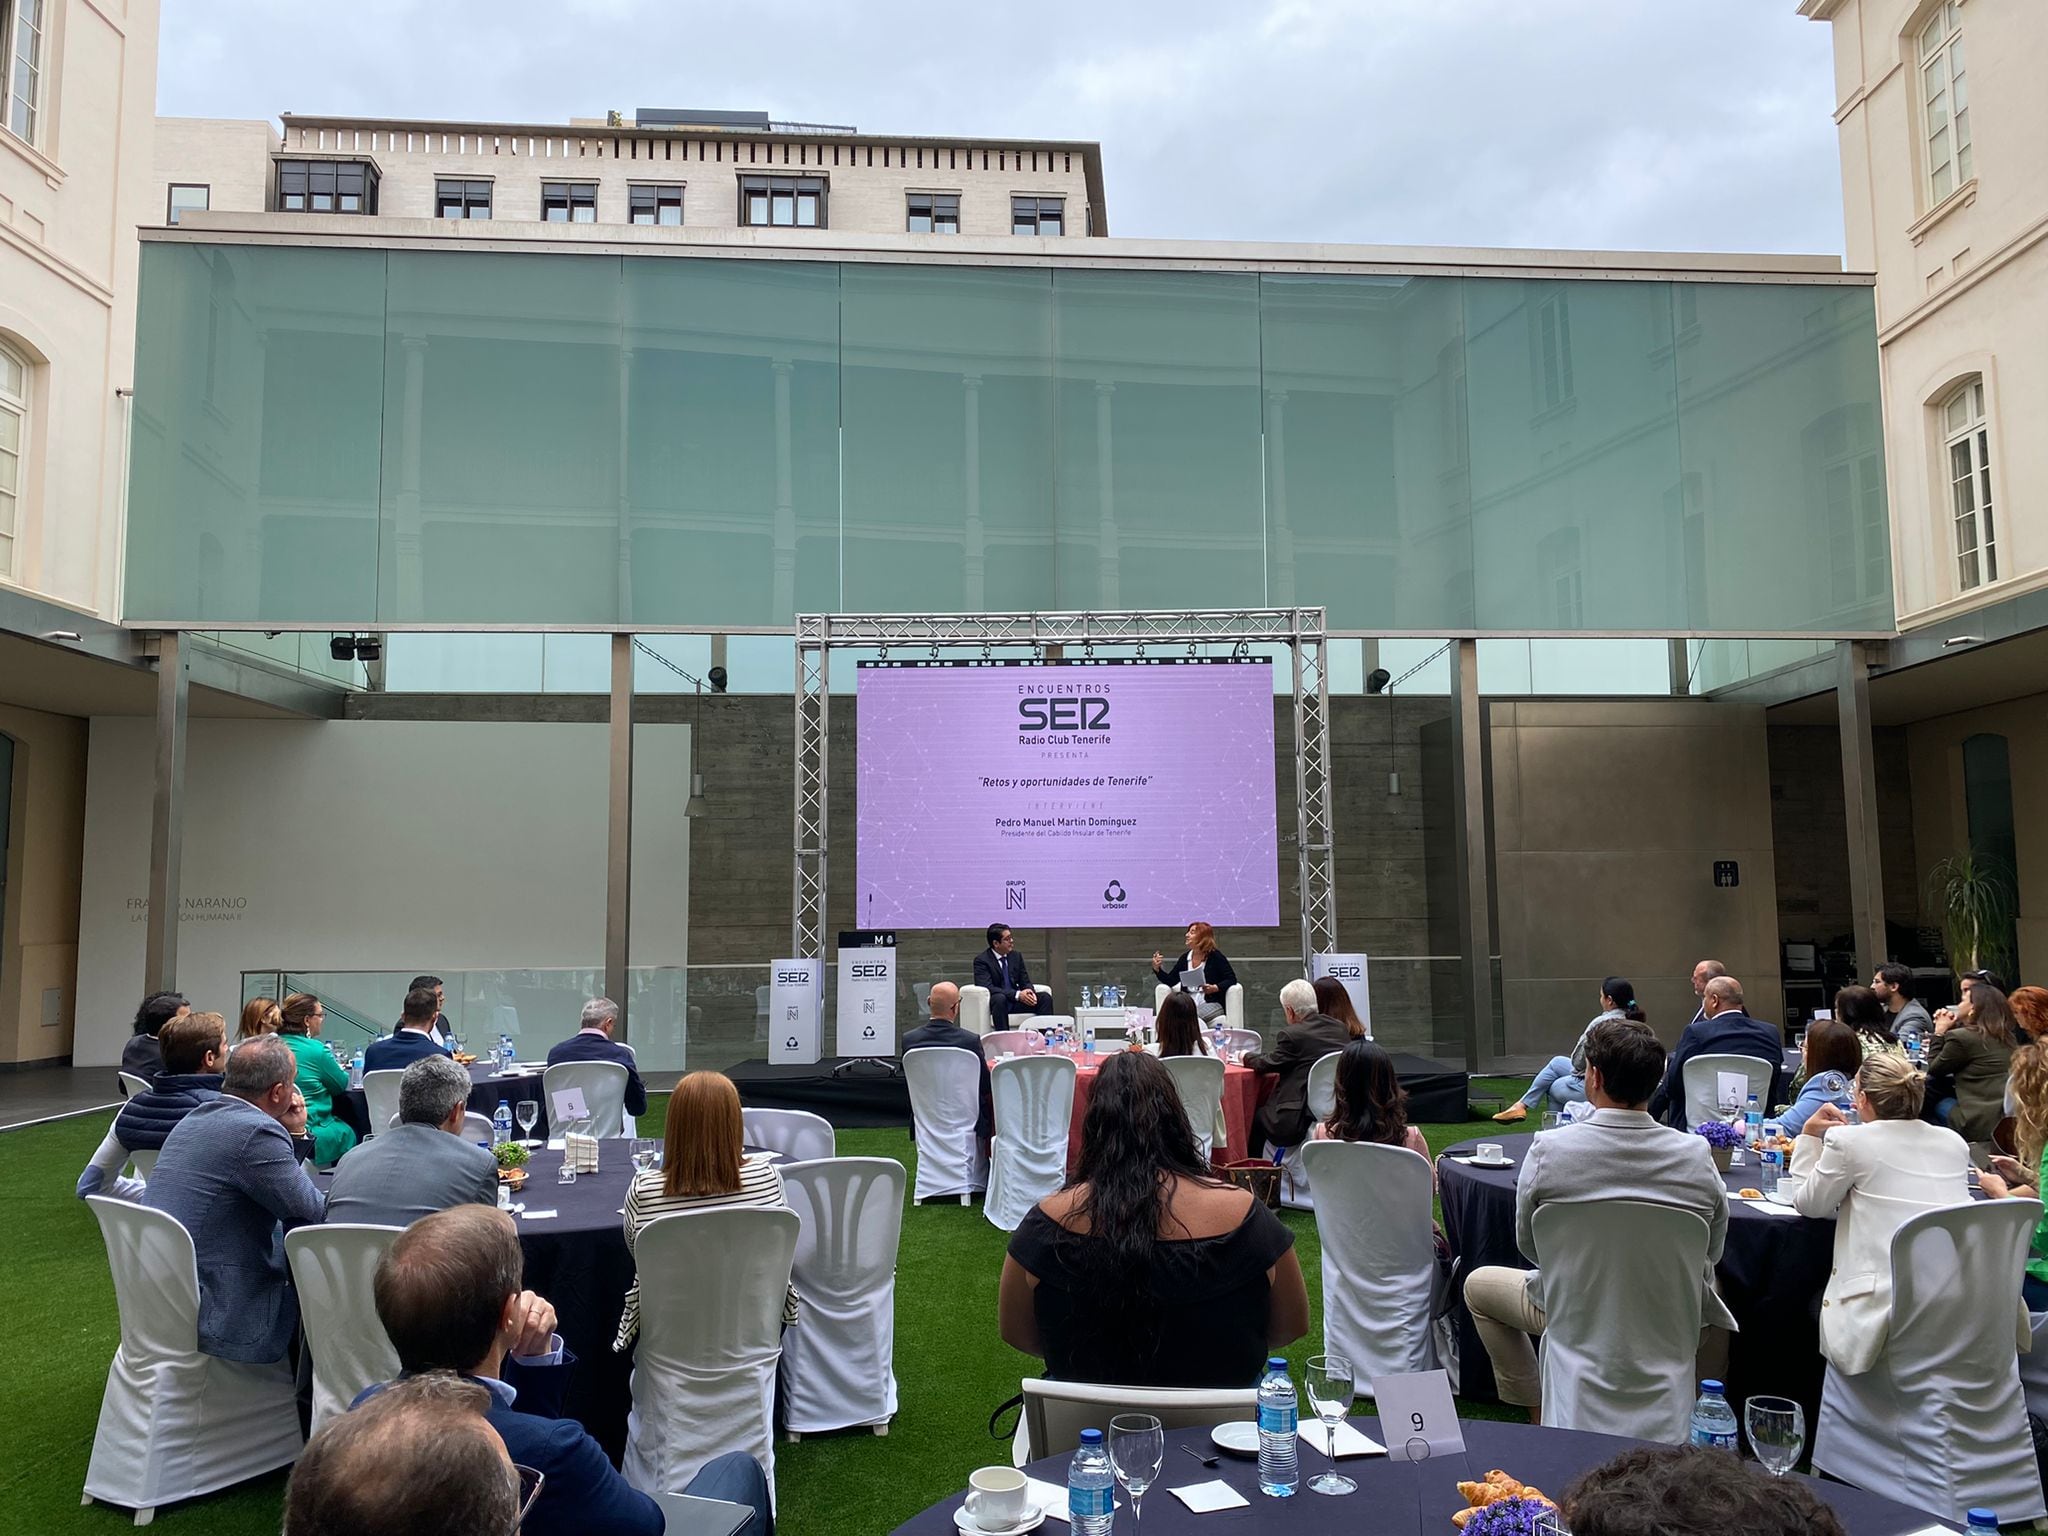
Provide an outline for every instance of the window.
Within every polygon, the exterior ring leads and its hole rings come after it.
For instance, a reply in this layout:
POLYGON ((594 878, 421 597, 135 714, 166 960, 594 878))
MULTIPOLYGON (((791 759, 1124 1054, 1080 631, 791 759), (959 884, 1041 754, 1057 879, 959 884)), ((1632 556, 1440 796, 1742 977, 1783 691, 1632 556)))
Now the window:
POLYGON ((200 184, 171 184, 168 189, 167 208, 167 223, 173 225, 179 224, 181 213, 188 211, 206 211, 210 203, 210 187, 200 184))
POLYGON ((542 219, 547 222, 596 223, 596 185, 592 183, 572 183, 548 182, 542 186, 542 219))
POLYGON ((1991 473, 1988 456, 1988 429, 1982 376, 1965 381, 1941 406, 1960 589, 1967 591, 1998 580, 1998 572, 1991 473))
POLYGON ((680 184, 661 185, 637 184, 629 189, 630 223, 637 225, 680 226, 684 223, 683 212, 684 189, 680 184))
POLYGON ((1568 300, 1562 292, 1550 294, 1538 303, 1534 316, 1533 348, 1537 374, 1537 405, 1539 410, 1550 410, 1564 405, 1574 397, 1568 300))
POLYGON ((1931 13, 1918 38, 1918 54, 1930 204, 1940 203, 1973 175, 1967 89, 1958 3, 1946 0, 1931 13))
POLYGON ((14 574, 14 550, 18 527, 18 510, 25 479, 23 464, 27 431, 29 369, 23 356, 0 344, 0 576, 14 574))
POLYGON ((1811 497, 1825 509, 1829 557, 1830 601, 1838 608, 1850 607, 1887 588, 1889 531, 1885 504, 1877 415, 1874 407, 1859 403, 1827 412, 1802 434, 1811 497))
POLYGON ((369 162, 348 160, 281 160, 276 163, 276 204, 278 211, 301 211, 330 213, 373 214, 377 211, 378 171, 369 162))
POLYGON ((1555 529, 1539 541, 1538 554, 1540 578, 1548 595, 1552 622, 1560 629, 1577 629, 1584 625, 1581 531, 1575 526, 1555 529))
POLYGON ((48 0, 0 0, 0 123, 24 142, 35 143, 42 107, 43 45, 48 0))
POLYGON ((907 195, 907 232, 915 233, 959 234, 959 194, 925 193, 912 192, 907 195))
POLYGON ((1059 236, 1064 234, 1064 199, 1055 197, 1012 196, 1013 235, 1030 235, 1059 236))
POLYGON ((743 176, 741 180, 740 224, 750 227, 826 227, 826 181, 819 177, 743 176))
POLYGON ((486 179, 478 181, 436 178, 436 217, 443 219, 489 219, 491 214, 492 183, 486 179))

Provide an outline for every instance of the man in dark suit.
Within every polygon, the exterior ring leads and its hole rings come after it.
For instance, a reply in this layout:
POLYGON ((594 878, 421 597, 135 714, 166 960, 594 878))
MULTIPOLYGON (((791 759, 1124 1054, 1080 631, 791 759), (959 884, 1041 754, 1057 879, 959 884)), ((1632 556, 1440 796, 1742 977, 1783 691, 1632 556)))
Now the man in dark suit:
POLYGON ((625 1113, 636 1117, 646 1111, 647 1099, 645 1086, 637 1071, 637 1059, 631 1047, 613 1039, 620 1011, 616 1003, 606 998, 594 998, 585 1003, 581 1013, 579 1033, 551 1047, 546 1059, 547 1066, 576 1061, 608 1061, 623 1066, 628 1075, 624 1099, 625 1113))
POLYGON ((447 1048, 437 1043, 430 1032, 437 1013, 436 992, 416 987, 406 995, 401 1022, 391 1036, 372 1042, 365 1050, 364 1072, 402 1070, 426 1055, 449 1055, 447 1048))
POLYGON ((465 1202, 496 1206, 498 1185, 497 1162, 491 1152, 462 1137, 472 1084, 467 1070, 445 1055, 425 1056, 405 1069, 399 1084, 397 1123, 347 1152, 337 1164, 327 1197, 326 1221, 403 1227, 425 1215, 465 1202))
POLYGON ((435 1012, 429 1032, 436 1044, 452 1050, 453 1027, 445 1018, 445 990, 442 978, 431 975, 422 975, 414 978, 409 985, 408 992, 423 990, 432 991, 435 999, 435 1012))
POLYGON ((1022 956, 1015 953, 1013 932, 1007 925, 991 924, 987 931, 989 947, 976 957, 973 964, 974 982, 988 990, 990 998, 991 1028, 997 1030, 1007 1029, 1011 1012, 1027 1012, 1042 1017, 1052 1015, 1054 1007, 1050 991, 1032 984, 1022 956))
POLYGON ((993 1115, 990 1078, 980 1039, 957 1024, 960 996, 958 985, 942 980, 932 986, 928 1004, 932 1016, 926 1023, 906 1032, 901 1039, 899 1050, 902 1054, 921 1047, 950 1047, 971 1051, 981 1064, 977 1135, 985 1141, 992 1135, 993 1115))
POLYGON ((1296 1148, 1308 1138, 1312 1117, 1307 1101, 1307 1078, 1316 1061, 1326 1054, 1343 1050, 1350 1038, 1347 1025, 1318 1011, 1313 984, 1298 978, 1281 988, 1280 999, 1286 1021, 1272 1052, 1249 1055, 1244 1064, 1255 1072, 1278 1074, 1279 1081, 1270 1097, 1258 1110, 1253 1124, 1256 1135, 1275 1148, 1296 1148))
POLYGON ((308 1442, 287 1484, 282 1536, 444 1536, 457 1532, 488 1536, 514 1530, 520 1523, 522 1480, 500 1435, 485 1418, 491 1394, 479 1384, 441 1373, 394 1384, 354 1411, 334 1417, 308 1442))
POLYGON ((1650 1115, 1679 1130, 1689 1129, 1682 1066, 1692 1057, 1705 1054, 1730 1054, 1761 1059, 1771 1064, 1772 1072, 1769 1094, 1761 1099, 1766 1112, 1781 1099, 1785 1079, 1783 1034, 1779 1026, 1750 1017, 1745 1010, 1743 988, 1737 979, 1724 975, 1709 980, 1703 989, 1701 1015, 1685 1028, 1670 1056, 1664 1079, 1648 1106, 1650 1115))

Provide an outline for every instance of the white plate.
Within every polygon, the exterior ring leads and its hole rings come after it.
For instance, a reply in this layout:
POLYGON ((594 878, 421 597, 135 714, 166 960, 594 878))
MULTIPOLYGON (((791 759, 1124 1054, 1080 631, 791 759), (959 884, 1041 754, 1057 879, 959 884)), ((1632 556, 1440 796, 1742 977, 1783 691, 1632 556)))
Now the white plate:
POLYGON ((964 1505, 955 1511, 955 1528, 965 1536, 1022 1536, 1028 1532, 1036 1530, 1045 1522, 1046 1512, 1038 1506, 1027 1504, 1025 1515, 1019 1523, 1005 1528, 993 1529, 982 1526, 970 1518, 964 1505))
POLYGON ((1212 1442, 1221 1450, 1234 1456, 1256 1458, 1259 1450, 1259 1431, 1255 1421, 1234 1421, 1214 1426, 1211 1431, 1212 1442))
POLYGON ((1793 1204, 1791 1199, 1782 1189, 1773 1189, 1764 1197, 1773 1204, 1789 1207, 1793 1204))
POLYGON ((1494 1170, 1507 1169, 1516 1165, 1513 1159, 1504 1157, 1498 1160, 1484 1160, 1474 1156, 1466 1156, 1460 1160, 1473 1167, 1494 1170))

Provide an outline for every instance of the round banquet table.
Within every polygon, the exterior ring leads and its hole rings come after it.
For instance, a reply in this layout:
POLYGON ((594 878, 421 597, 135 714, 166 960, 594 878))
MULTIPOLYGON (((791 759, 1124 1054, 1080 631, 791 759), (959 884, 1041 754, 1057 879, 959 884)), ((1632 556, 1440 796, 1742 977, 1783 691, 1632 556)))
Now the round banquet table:
MULTIPOLYGON (((1279 1079, 1275 1074, 1259 1074, 1233 1060, 1226 1062, 1222 1099, 1225 1139, 1212 1148, 1212 1164, 1218 1168, 1256 1155, 1249 1147, 1253 1118, 1259 1105, 1273 1092, 1279 1079)), ((1078 1066, 1068 1144, 1068 1166, 1070 1174, 1078 1167, 1082 1145, 1082 1124, 1093 1086, 1103 1058, 1102 1054, 1068 1053, 1078 1066)))
MULTIPOLYGON (((493 1115, 498 1101, 503 1097, 515 1113, 515 1135, 524 1135, 516 1123, 517 1106, 521 1100, 535 1101, 541 1112, 531 1135, 544 1140, 548 1133, 548 1115, 541 1088, 543 1065, 517 1062, 511 1073, 497 1073, 485 1062, 467 1065, 473 1085, 468 1108, 488 1119, 493 1115)), ((335 1101, 337 1117, 350 1124, 360 1141, 371 1134, 365 1091, 357 1085, 335 1101)))
MULTIPOLYGON (((1185 1445, 1211 1451, 1207 1429, 1168 1429, 1161 1478, 1144 1496, 1142 1530, 1160 1536, 1224 1531, 1291 1536, 1350 1536, 1365 1530, 1390 1536, 1457 1536, 1450 1515, 1467 1506, 1454 1485, 1498 1467, 1558 1500, 1577 1477, 1641 1442, 1610 1436, 1490 1421, 1464 1421, 1467 1452, 1414 1465, 1380 1456, 1344 1458, 1340 1469, 1359 1484, 1351 1495, 1323 1496, 1308 1492, 1306 1482, 1329 1464, 1324 1456, 1303 1446, 1300 1456, 1302 1488, 1285 1502, 1258 1493, 1255 1461, 1224 1455, 1215 1468, 1203 1468, 1177 1448, 1185 1445), (1215 1515, 1193 1515, 1169 1490, 1218 1479, 1227 1483, 1250 1503, 1215 1515)), ((1789 1474, 1808 1485, 1835 1510, 1853 1536, 1898 1536, 1927 1529, 1954 1529, 1927 1514, 1842 1484, 1824 1483, 1789 1474)), ((898 1527, 895 1536, 944 1536, 955 1531, 954 1514, 964 1500, 964 1488, 898 1527)), ((1034 1477, 1064 1489, 1069 1454, 1036 1460, 1026 1470, 1034 1477)), ((1366 1435, 1383 1440, 1375 1418, 1358 1416, 1351 1421, 1366 1435)), ((1065 1522, 1048 1517, 1043 1531, 1065 1532, 1065 1522)), ((1118 1515, 1118 1532, 1129 1529, 1128 1516, 1118 1515)))

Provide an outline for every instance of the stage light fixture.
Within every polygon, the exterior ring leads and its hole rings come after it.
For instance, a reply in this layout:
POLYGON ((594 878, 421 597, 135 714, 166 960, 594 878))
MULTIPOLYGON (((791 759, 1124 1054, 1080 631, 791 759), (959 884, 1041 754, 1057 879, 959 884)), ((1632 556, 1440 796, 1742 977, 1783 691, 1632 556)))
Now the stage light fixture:
POLYGON ((1391 673, 1386 668, 1375 668, 1368 675, 1366 682, 1366 690, 1369 695, 1377 695, 1383 693, 1391 681, 1391 673))
POLYGON ((356 639, 354 648, 356 660, 367 663, 375 662, 381 659, 381 638, 376 636, 363 636, 356 639))
POLYGON ((336 661, 350 661, 355 653, 355 641, 353 636, 343 635, 335 635, 330 637, 330 657, 336 661))
POLYGON ((714 694, 723 694, 727 691, 728 681, 727 669, 722 666, 714 666, 709 669, 707 677, 711 690, 714 694))

